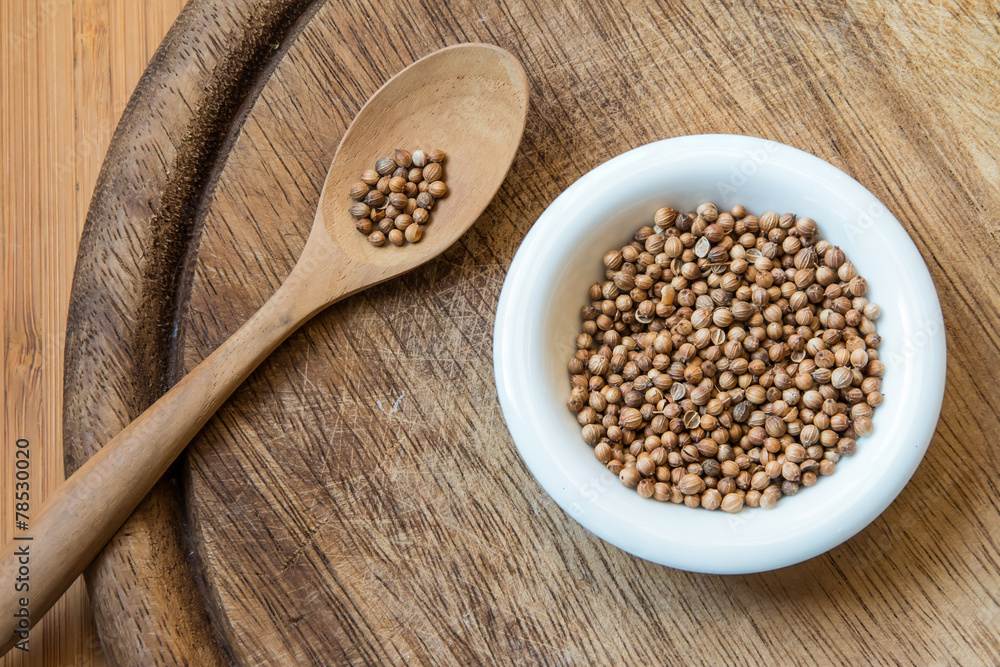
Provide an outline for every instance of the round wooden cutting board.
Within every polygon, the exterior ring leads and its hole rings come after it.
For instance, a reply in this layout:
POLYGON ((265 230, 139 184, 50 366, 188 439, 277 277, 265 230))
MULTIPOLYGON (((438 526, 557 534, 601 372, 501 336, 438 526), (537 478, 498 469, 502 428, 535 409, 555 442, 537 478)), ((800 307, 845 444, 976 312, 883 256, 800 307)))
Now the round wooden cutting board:
MULTIPOLYGON (((304 245, 327 167, 353 114, 386 79, 419 57, 448 44, 477 40, 497 44, 518 56, 529 76, 532 100, 525 138, 505 186, 472 230, 435 262, 328 309, 291 338, 234 394, 89 569, 87 579, 105 649, 116 664, 663 664, 969 662, 998 660, 997 544, 983 538, 1000 530, 995 490, 997 399, 975 391, 991 383, 988 359, 997 359, 997 273, 964 268, 989 265, 999 197, 994 182, 995 110, 997 77, 969 81, 991 36, 976 16, 946 13, 930 22, 893 6, 771 2, 755 9, 694 2, 684 8, 610 2, 350 3, 295 0, 192 0, 152 61, 117 130, 93 200, 80 253, 69 320, 65 422, 68 466, 74 469, 233 332, 281 284, 304 245), (744 133, 779 140, 816 154, 852 174, 884 201, 908 229, 931 266, 953 334, 944 417, 926 460, 898 501, 863 533, 823 557, 782 571, 739 577, 697 575, 656 566, 616 550, 584 531, 544 495, 516 454, 499 409, 491 364, 492 326, 501 283, 520 241, 547 204, 580 175, 618 153, 658 138, 705 132, 744 133), (993 300, 993 309, 967 311, 966 299, 993 300)), ((451 168, 490 155, 451 156, 451 168)))

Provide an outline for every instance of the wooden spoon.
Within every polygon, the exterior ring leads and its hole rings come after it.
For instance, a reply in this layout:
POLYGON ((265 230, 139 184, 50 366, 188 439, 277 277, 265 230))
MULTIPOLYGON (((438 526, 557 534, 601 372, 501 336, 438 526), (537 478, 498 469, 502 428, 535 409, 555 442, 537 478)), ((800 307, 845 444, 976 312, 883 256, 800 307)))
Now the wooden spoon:
POLYGON ((47 498, 39 513, 30 516, 30 530, 13 538, 0 557, 0 613, 4 653, 25 635, 15 612, 22 607, 21 598, 27 598, 32 626, 90 563, 196 433, 267 355, 313 315, 339 300, 408 271, 438 256, 472 225, 494 197, 509 170, 523 134, 528 107, 528 87, 524 70, 508 52, 490 45, 466 44, 442 49, 410 65, 389 81, 364 105, 342 139, 327 176, 307 244, 285 283, 238 331, 87 462, 47 498), (450 193, 435 206, 423 238, 414 245, 373 247, 348 213, 350 185, 379 158, 397 149, 442 149, 447 155, 445 166, 450 193), (20 567, 27 567, 30 590, 14 590, 20 567))

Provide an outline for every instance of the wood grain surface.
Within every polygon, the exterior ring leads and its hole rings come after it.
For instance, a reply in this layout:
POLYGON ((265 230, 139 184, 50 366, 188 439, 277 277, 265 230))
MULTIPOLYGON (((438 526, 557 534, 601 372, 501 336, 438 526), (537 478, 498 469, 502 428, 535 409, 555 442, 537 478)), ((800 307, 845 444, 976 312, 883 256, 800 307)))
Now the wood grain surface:
MULTIPOLYGON (((13 532, 13 443, 21 436, 31 441, 33 508, 63 479, 62 433, 63 341, 77 244, 100 165, 122 111, 150 57, 183 5, 183 0, 7 0, 0 4, 0 149, 4 160, 0 171, 3 250, 0 259, 3 343, 0 347, 2 422, 0 477, 0 539, 7 541, 13 532)), ((0 659, 1 665, 105 665, 81 580, 31 633, 30 653, 15 652, 0 659)))
POLYGON ((1000 305, 996 261, 1000 214, 998 13, 995 6, 964 3, 685 4, 510 2, 439 6, 401 1, 355 7, 332 3, 194 0, 174 27, 127 109, 95 191, 78 265, 68 334, 66 442, 77 464, 234 331, 280 284, 302 249, 328 162, 349 120, 380 83, 414 59, 441 46, 466 41, 493 42, 517 55, 528 73, 533 103, 524 140, 504 189, 472 230, 435 263, 332 307, 281 346, 204 428, 174 476, 160 485, 87 573, 102 638, 113 662, 210 664, 501 663, 532 664, 991 664, 1000 661, 1000 505, 996 498, 1000 305), (824 556, 777 572, 735 577, 697 575, 663 568, 626 555, 585 532, 545 496, 516 455, 499 411, 491 367, 492 324, 502 279, 520 240, 545 206, 574 179, 613 155, 655 139, 699 132, 745 133, 778 140, 818 155, 850 173, 884 201, 915 240, 938 286, 948 328, 949 363, 943 415, 925 461, 897 501, 864 532, 824 556))

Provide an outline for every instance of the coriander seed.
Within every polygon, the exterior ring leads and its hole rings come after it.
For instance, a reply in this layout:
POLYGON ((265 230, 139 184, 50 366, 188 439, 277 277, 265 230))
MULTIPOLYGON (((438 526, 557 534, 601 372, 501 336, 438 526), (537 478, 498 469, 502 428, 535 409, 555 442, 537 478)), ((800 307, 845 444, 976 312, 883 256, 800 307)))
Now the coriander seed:
POLYGON ((696 474, 685 474, 680 480, 677 485, 681 492, 686 495, 692 495, 699 494, 706 488, 704 480, 696 474))
POLYGON ((722 494, 716 489, 712 489, 710 488, 703 492, 701 496, 701 506, 708 510, 715 510, 719 508, 722 502, 722 494))
POLYGON ((397 166, 393 158, 389 157, 383 157, 378 160, 375 165, 375 171, 381 176, 387 176, 393 173, 397 166))
POLYGON ((407 204, 408 198, 400 192, 394 192, 387 197, 388 205, 400 210, 404 209, 407 204))
POLYGON ((417 195, 416 200, 417 206, 426 210, 429 211, 433 208, 435 201, 434 197, 429 192, 422 192, 417 195))
POLYGON ((352 185, 349 192, 351 198, 359 201, 365 198, 365 197, 369 192, 369 186, 365 183, 359 181, 359 182, 352 185))
POLYGON ((366 194, 362 202, 371 208, 378 209, 385 205, 386 196, 377 190, 372 190, 366 194))
POLYGON ((446 184, 441 180, 431 182, 427 187, 427 191, 435 198, 438 199, 444 197, 448 192, 446 184))
POLYGON ((394 162, 398 165, 404 167, 409 167, 412 163, 412 157, 410 153, 404 150, 396 149, 394 155, 394 162))
POLYGON ((728 513, 737 513, 743 508, 744 502, 744 497, 736 492, 727 494, 722 500, 721 505, 721 511, 728 513))
POLYGON ((405 232, 406 229, 414 223, 412 216, 405 214, 401 214, 394 219, 394 224, 397 229, 405 232))
POLYGON ((419 242, 422 236, 423 230, 420 224, 415 223, 406 228, 404 235, 407 241, 411 243, 415 243, 419 242))
POLYGON ((443 170, 440 164, 431 162, 422 169, 422 179, 432 182, 440 180, 443 175, 443 170))
POLYGON ((619 473, 619 477, 623 485, 629 488, 635 488, 641 480, 642 476, 635 467, 626 467, 619 473))

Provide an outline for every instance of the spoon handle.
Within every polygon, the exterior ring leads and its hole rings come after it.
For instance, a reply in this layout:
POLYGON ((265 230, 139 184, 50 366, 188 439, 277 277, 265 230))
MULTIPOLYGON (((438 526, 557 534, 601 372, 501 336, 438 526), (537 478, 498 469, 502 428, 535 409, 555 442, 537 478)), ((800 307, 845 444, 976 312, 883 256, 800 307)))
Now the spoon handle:
POLYGON ((240 329, 107 444, 49 496, 38 513, 30 516, 30 529, 6 544, 0 557, 0 656, 27 634, 21 618, 14 615, 21 607, 29 608, 30 618, 23 623, 33 626, 86 567, 91 562, 188 443, 227 398, 273 349, 331 300, 317 298, 300 263, 274 295, 240 329))

